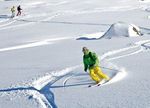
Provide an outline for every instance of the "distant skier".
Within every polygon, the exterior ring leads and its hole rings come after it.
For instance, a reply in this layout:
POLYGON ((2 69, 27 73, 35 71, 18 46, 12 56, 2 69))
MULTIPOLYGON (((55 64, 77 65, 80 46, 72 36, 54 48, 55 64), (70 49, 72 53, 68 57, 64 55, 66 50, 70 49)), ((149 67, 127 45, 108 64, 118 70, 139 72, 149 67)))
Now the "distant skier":
POLYGON ((21 11, 22 9, 20 5, 17 7, 18 14, 17 12, 17 16, 21 15, 21 11))
POLYGON ((82 50, 84 54, 83 57, 84 69, 85 73, 88 69, 90 73, 90 76, 97 84, 104 79, 107 80, 111 79, 107 76, 107 75, 103 73, 99 66, 99 60, 96 54, 96 53, 89 51, 90 50, 86 47, 82 47, 84 48, 82 50))
POLYGON ((16 12, 15 7, 14 5, 11 9, 11 14, 12 12, 11 18, 14 18, 15 16, 15 10, 16 12))

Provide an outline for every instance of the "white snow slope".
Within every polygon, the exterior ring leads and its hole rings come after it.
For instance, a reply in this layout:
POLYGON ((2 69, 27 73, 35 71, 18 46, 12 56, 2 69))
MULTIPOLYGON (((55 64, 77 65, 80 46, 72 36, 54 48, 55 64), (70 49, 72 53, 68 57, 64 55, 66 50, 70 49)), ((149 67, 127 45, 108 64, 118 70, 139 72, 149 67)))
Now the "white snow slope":
POLYGON ((0 0, 0 108, 78 108, 150 108, 150 77, 149 79, 150 73, 149 65, 150 57, 150 18, 149 20, 150 12, 150 0, 0 0), (92 51, 97 53, 101 62, 100 65, 104 73, 108 74, 112 79, 107 83, 99 87, 94 87, 88 88, 88 85, 93 83, 88 73, 84 72, 82 60, 82 46, 87 46, 92 51), (105 34, 112 24, 117 22, 123 22, 137 25, 140 29, 143 35, 139 37, 112 37, 111 39, 99 38, 104 34, 105 34), (21 5, 23 9, 21 16, 11 19, 10 17, 11 13, 9 8, 13 6, 21 5))

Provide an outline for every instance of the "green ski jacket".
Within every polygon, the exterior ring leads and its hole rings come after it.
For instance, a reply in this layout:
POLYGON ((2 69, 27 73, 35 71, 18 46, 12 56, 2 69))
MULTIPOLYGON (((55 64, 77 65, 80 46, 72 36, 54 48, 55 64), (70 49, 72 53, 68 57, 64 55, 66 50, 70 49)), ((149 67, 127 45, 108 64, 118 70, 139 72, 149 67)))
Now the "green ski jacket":
POLYGON ((96 66, 99 66, 99 60, 96 54, 97 53, 89 52, 88 54, 83 56, 84 70, 85 71, 87 71, 87 69, 90 69, 96 66))

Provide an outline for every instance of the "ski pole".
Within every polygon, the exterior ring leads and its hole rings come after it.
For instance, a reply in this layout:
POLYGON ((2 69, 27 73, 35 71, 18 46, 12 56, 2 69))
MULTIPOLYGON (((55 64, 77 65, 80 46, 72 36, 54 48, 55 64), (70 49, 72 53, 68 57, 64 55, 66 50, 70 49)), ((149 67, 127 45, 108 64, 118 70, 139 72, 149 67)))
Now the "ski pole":
POLYGON ((117 71, 119 70, 116 69, 109 68, 107 67, 102 67, 104 66, 100 67, 106 69, 117 71))

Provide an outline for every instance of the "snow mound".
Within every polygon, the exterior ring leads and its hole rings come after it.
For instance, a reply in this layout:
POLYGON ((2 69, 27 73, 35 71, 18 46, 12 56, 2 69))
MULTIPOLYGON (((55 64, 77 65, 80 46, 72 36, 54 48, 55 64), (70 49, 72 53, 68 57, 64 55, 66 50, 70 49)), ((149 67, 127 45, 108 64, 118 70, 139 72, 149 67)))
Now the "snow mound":
POLYGON ((133 24, 129 24, 122 22, 118 22, 111 25, 111 26, 103 36, 103 37, 107 38, 118 37, 123 37, 121 36, 126 37, 136 37, 141 35, 140 30, 141 29, 137 26, 133 24))

